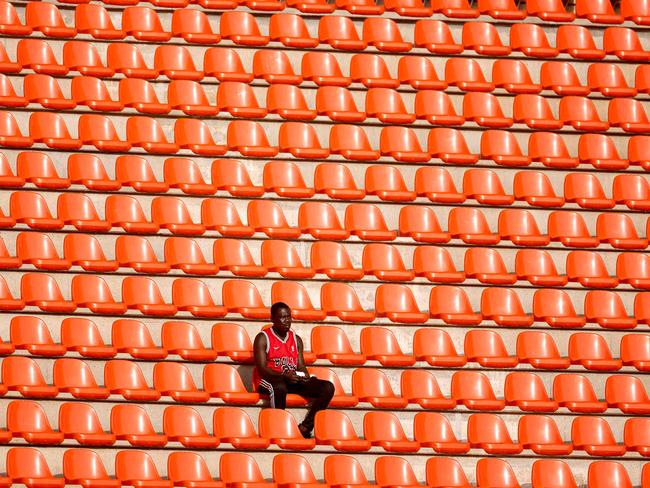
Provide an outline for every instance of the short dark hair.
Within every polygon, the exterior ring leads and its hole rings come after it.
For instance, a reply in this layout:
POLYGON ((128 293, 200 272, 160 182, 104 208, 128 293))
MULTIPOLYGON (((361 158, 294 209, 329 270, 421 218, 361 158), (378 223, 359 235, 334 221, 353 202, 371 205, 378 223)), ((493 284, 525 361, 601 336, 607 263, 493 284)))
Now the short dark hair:
POLYGON ((282 302, 275 302, 271 307, 270 312, 272 317, 276 316, 280 309, 286 309, 290 311, 290 308, 286 303, 282 302))

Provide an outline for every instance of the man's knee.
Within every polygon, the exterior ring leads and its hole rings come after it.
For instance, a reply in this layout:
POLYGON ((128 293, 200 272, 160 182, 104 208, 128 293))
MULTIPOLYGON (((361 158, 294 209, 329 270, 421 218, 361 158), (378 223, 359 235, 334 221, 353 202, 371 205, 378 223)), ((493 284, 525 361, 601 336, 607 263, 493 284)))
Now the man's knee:
POLYGON ((322 384, 322 396, 325 397, 330 400, 334 396, 335 390, 334 384, 330 381, 326 380, 324 380, 322 384))
POLYGON ((281 380, 279 381, 274 381, 273 384, 274 393, 279 396, 286 396, 288 393, 288 389, 285 381, 281 380))

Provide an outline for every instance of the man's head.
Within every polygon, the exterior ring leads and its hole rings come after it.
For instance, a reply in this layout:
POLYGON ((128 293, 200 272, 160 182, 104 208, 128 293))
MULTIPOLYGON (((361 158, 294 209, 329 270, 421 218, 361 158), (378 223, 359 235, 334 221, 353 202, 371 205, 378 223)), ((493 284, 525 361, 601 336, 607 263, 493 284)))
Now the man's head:
POLYGON ((291 311, 288 305, 282 302, 277 302, 272 305, 271 310, 271 317, 273 325, 274 331, 283 337, 287 334, 291 327, 291 311))

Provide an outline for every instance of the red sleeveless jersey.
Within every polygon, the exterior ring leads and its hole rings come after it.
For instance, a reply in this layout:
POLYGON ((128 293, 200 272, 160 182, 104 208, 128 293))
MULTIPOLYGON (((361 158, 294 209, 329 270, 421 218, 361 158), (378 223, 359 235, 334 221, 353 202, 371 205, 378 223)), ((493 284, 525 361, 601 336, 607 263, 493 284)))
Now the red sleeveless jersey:
MULTIPOLYGON (((268 368, 278 372, 285 372, 291 370, 296 371, 298 363, 298 349, 296 337, 293 330, 289 330, 284 340, 280 339, 271 327, 263 330, 262 333, 266 335, 266 348, 267 358, 266 365, 268 368)), ((257 389, 260 383, 261 377, 257 368, 254 368, 253 375, 253 386, 257 389)))

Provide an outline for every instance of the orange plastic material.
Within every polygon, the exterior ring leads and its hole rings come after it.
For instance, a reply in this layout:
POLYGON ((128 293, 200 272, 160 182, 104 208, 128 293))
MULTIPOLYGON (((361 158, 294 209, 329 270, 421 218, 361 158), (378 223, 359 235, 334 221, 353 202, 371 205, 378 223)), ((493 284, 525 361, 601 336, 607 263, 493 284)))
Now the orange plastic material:
POLYGON ((603 213, 598 216, 596 223, 596 228, 598 237, 601 242, 609 243, 613 247, 619 249, 642 249, 646 248, 648 243, 647 239, 639 237, 634 224, 630 216, 623 214, 603 213))
POLYGON ((310 367, 308 370, 310 374, 320 379, 330 381, 334 386, 334 395, 329 405, 345 408, 348 407, 353 407, 357 405, 359 400, 356 396, 347 394, 344 390, 338 377, 332 370, 322 367, 310 367))
POLYGON ((433 0, 431 3, 431 7, 434 13, 441 13, 447 17, 456 18, 475 18, 479 16, 479 13, 477 9, 471 8, 469 0, 433 0))
POLYGON ((148 7, 131 6, 124 9, 122 13, 122 29, 127 36, 131 36, 140 41, 165 42, 171 39, 171 33, 164 30, 157 14, 155 10, 148 7))
POLYGON ((115 252, 116 258, 121 267, 129 267, 140 273, 167 273, 171 267, 166 262, 158 260, 151 244, 148 239, 138 236, 128 235, 118 236, 115 242, 115 252))
POLYGON ((72 137, 62 116, 58 113, 44 112, 38 112, 30 114, 29 123, 29 133, 34 142, 40 142, 53 149, 70 150, 76 150, 80 148, 82 144, 80 140, 72 137))
POLYGON ((370 88, 366 94, 365 108, 367 116, 373 118, 377 118, 380 122, 398 124, 409 124, 415 120, 415 114, 408 113, 401 97, 397 91, 387 88, 370 88))
POLYGON ((394 20, 386 18, 366 18, 363 23, 363 39, 368 45, 376 48, 377 50, 385 52, 405 52, 410 51, 412 47, 412 43, 404 41, 400 32, 398 25, 394 20))
POLYGON ((445 69, 445 80, 448 85, 458 87, 460 90, 472 92, 486 92, 493 91, 495 87, 494 83, 488 82, 485 77, 478 62, 472 59, 462 58, 451 58, 446 62, 445 69))
POLYGON ((517 365, 518 361, 517 356, 509 355, 504 343, 499 334, 493 331, 485 330, 470 330, 465 334, 464 345, 464 352, 469 362, 477 362, 480 366, 490 368, 511 368, 517 365))
POLYGON ((478 460, 476 467, 476 473, 478 486, 501 486, 505 488, 520 488, 520 485, 512 468, 508 462, 500 459, 490 458, 483 458, 478 460))
MULTIPOLYGON (((204 90, 198 82, 191 80, 175 79, 170 82, 168 89, 168 102, 172 109, 180 110, 189 115, 207 116, 214 115, 218 112, 218 108, 210 103, 204 90)), ((179 140, 177 135, 174 140, 179 140)))
POLYGON ((263 233, 272 238, 297 238, 301 233, 300 229, 289 225, 280 206, 276 202, 258 200, 249 202, 247 214, 249 224, 255 231, 263 233))
POLYGON ((480 126, 493 128, 510 127, 513 123, 513 119, 509 117, 505 117, 497 98, 493 95, 489 93, 470 92, 463 97, 463 114, 466 120, 474 122, 480 126))
POLYGON ((632 366, 640 371, 644 371, 648 369, 648 361, 650 358, 650 337, 644 334, 640 335, 634 334, 636 335, 626 335, 621 338, 620 353, 623 364, 632 366))
POLYGON ((485 216, 479 209, 458 207, 452 209, 449 214, 448 221, 448 230, 453 238, 461 239, 464 243, 479 245, 491 245, 496 244, 500 241, 500 237, 498 233, 492 233, 485 216))
POLYGON ((163 162, 164 181, 168 184, 170 188, 177 188, 186 194, 207 195, 213 194, 216 190, 215 185, 207 184, 196 162, 190 159, 184 158, 168 158, 163 162))
POLYGON ((244 487, 253 486, 260 488, 271 488, 275 486, 275 483, 265 481, 256 462, 252 456, 247 453, 225 453, 219 460, 219 471, 221 480, 227 485, 244 487))
POLYGON ((297 454, 279 454, 273 458, 273 480, 280 486, 298 486, 302 488, 317 488, 326 486, 325 484, 317 481, 310 464, 308 460, 297 454))
POLYGON ((267 240, 262 243, 261 250, 261 255, 262 265, 270 271, 278 273, 285 278, 298 279, 308 279, 314 276, 315 272, 312 268, 305 267, 295 247, 290 242, 275 240, 267 240))
POLYGON ((0 269, 15 269, 21 267, 22 263, 22 259, 18 256, 12 256, 9 252, 4 241, 0 238, 0 269))
POLYGON ((636 318, 628 316, 620 296, 613 292, 602 290, 591 290, 585 297, 585 316, 588 322, 596 323, 603 328, 620 329, 634 328, 637 324, 636 318))
POLYGON ((417 90, 439 90, 447 87, 447 83, 439 78, 437 73, 431 61, 426 56, 402 56, 398 63, 398 78, 402 84, 407 84, 417 90))
POLYGON ((200 487, 207 488, 223 488, 224 484, 220 481, 213 480, 203 457, 197 453, 187 452, 172 452, 167 459, 167 471, 169 479, 176 485, 188 488, 196 488, 200 487))
POLYGON ((464 488, 468 488, 471 486, 459 462, 455 459, 440 457, 432 457, 427 460, 426 469, 426 476, 427 484, 431 486, 446 486, 464 488))
POLYGON ((363 121, 366 117, 366 113, 359 111, 350 91, 343 87, 335 86, 323 86, 318 89, 316 95, 316 107, 318 115, 324 115, 333 120, 343 122, 358 122, 363 121))
POLYGON ((169 354, 175 354, 188 361, 198 361, 213 360, 218 356, 217 351, 205 347, 201 338, 196 328, 191 324, 187 322, 175 321, 167 321, 162 326, 161 332, 162 348, 168 351, 169 354))
POLYGON ((367 327, 362 329, 360 339, 361 347, 361 351, 367 359, 379 361, 383 366, 412 366, 415 362, 415 358, 411 355, 407 355, 403 353, 396 338, 390 329, 379 327, 367 327))
POLYGON ((22 299, 24 300, 25 304, 35 306, 42 310, 47 312, 66 313, 71 313, 77 308, 76 304, 72 301, 65 300, 62 294, 58 284, 54 277, 43 273, 28 273, 22 275, 20 287, 22 299))
POLYGON ((482 318, 481 313, 475 313, 465 291, 461 287, 446 285, 433 287, 430 294, 429 303, 430 314, 432 318, 438 318, 449 324, 476 325, 481 322, 482 318))
POLYGON ((264 187, 267 192, 273 192, 283 197, 296 198, 310 198, 314 193, 314 189, 307 187, 299 168, 295 163, 291 162, 272 161, 265 164, 263 172, 263 181, 264 187))
POLYGON ((478 5, 479 12, 482 14, 486 14, 496 19, 515 20, 520 20, 526 17, 526 12, 517 9, 516 2, 513 0, 479 0, 478 5))
POLYGON ((571 363, 567 357, 561 357, 552 336, 545 332, 531 331, 520 332, 517 338, 517 355, 520 362, 529 364, 535 368, 540 369, 567 369, 571 363))
POLYGON ((15 176, 7 158, 4 154, 0 158, 0 184, 3 188, 22 187, 25 183, 25 179, 21 177, 15 176))
POLYGON ((141 322, 135 320, 119 319, 114 322, 112 328, 112 343, 118 352, 126 353, 136 358, 145 359, 164 359, 167 355, 167 351, 156 345, 151 335, 147 326, 141 322))
POLYGON ((303 53, 301 64, 301 72, 302 76, 305 81, 312 81, 318 86, 348 86, 351 82, 351 78, 343 76, 341 69, 335 56, 331 53, 314 51, 303 53))
POLYGON ((414 488, 423 486, 417 479, 413 470, 407 459, 399 456, 381 456, 376 459, 375 466, 375 479, 378 486, 398 486, 414 488))
POLYGON ((504 395, 507 405, 513 405, 523 411, 546 412, 552 412, 558 409, 557 402, 550 400, 544 384, 539 376, 533 373, 525 372, 514 372, 507 374, 504 385, 504 395))
MULTIPOLYGON (((432 328, 428 329, 417 329, 413 337, 413 354, 418 361, 425 361, 434 366, 457 367, 463 366, 467 361, 465 355, 459 355, 448 333, 441 329, 432 328)), ((413 370, 412 374, 419 374, 413 370)))
POLYGON ((149 401, 157 401, 160 397, 160 392, 150 388, 145 379, 142 372, 137 363, 125 360, 111 360, 105 364, 104 373, 104 383, 111 393, 122 395, 126 400, 149 401))
POLYGON ((415 439, 419 442, 422 447, 429 447, 437 453, 444 454, 463 454, 470 450, 469 443, 460 441, 456 437, 449 421, 446 417, 438 413, 428 412, 421 412, 416 414, 413 423, 413 430, 415 439))
POLYGON ((588 477, 589 485, 595 488, 603 487, 603 480, 607 479, 611 480, 612 485, 617 488, 629 488, 633 486, 628 474, 623 465, 617 462, 611 461, 597 461, 589 464, 588 477))
POLYGON ((10 2, 3 1, 0 5, 0 33, 4 35, 15 35, 19 36, 32 34, 32 26, 23 24, 18 16, 14 6, 10 2))
POLYGON ((231 201, 224 199, 210 199, 202 201, 201 212, 202 222, 206 229, 215 230, 219 232, 222 236, 227 236, 248 237, 253 235, 254 231, 252 227, 243 225, 240 217, 234 205, 231 201))
POLYGON ((302 436, 298 427, 298 424, 292 414, 284 410, 270 408, 261 410, 258 419, 258 430, 261 437, 268 440, 282 449, 293 450, 303 450, 312 449, 315 445, 315 438, 307 439, 302 436))
POLYGON ((37 103, 43 107, 57 110, 74 109, 76 105, 75 101, 65 97, 56 79, 46 74, 28 74, 23 80, 23 89, 24 97, 31 103, 37 103))
POLYGON ((59 255, 51 239, 47 234, 26 232, 20 232, 16 238, 16 253, 23 263, 30 264, 39 269, 46 270, 66 270, 70 268, 71 264, 67 259, 62 259, 59 255))
POLYGON ((533 487, 538 488, 556 486, 560 486, 568 488, 578 488, 573 474, 568 464, 563 461, 557 460, 548 460, 547 459, 534 461, 532 468, 532 479, 533 487))
MULTIPOLYGON (((70 70, 79 72, 83 76, 109 77, 114 74, 114 70, 105 66, 103 61, 99 54, 95 45, 89 42, 79 41, 69 41, 64 44, 63 49, 63 59, 64 63, 70 70)), ((92 79, 90 80, 98 83, 103 86, 102 80, 92 79)), ((75 98, 74 93, 74 82, 72 88, 73 98, 75 98)))
POLYGON ((107 10, 101 4, 79 4, 75 9, 75 24, 76 28, 79 33, 88 34, 96 39, 113 39, 118 40, 124 38, 126 34, 120 29, 116 29, 107 10))
POLYGON ((513 24, 510 30, 510 46, 513 51, 520 51, 529 57, 542 58, 556 57, 559 53, 558 49, 551 47, 544 30, 541 26, 533 24, 521 24, 513 24))
POLYGON ((5 482, 7 486, 12 482, 26 485, 29 488, 37 488, 41 487, 54 488, 62 488, 65 484, 66 480, 63 478, 58 478, 53 476, 42 452, 34 448, 22 447, 8 449, 6 456, 6 469, 8 477, 5 482))
POLYGON ((450 173, 445 168, 421 167, 415 172, 415 190, 418 196, 425 196, 434 202, 449 203, 462 203, 467 197, 462 193, 458 192, 450 173))
MULTIPOLYGON (((305 202, 300 205, 298 216, 298 225, 302 233, 312 235, 315 239, 322 240, 338 240, 347 239, 351 233, 343 229, 335 209, 331 204, 324 202, 305 202)), ((317 245, 323 243, 314 243, 313 246, 317 245)))
POLYGON ((179 46, 163 45, 156 48, 154 59, 154 69, 171 80, 187 80, 200 81, 204 75, 203 71, 197 70, 190 53, 185 47, 179 46))
POLYGON ((282 13, 284 14, 276 14, 272 15, 269 24, 269 31, 270 41, 279 42, 288 47, 305 48, 312 48, 318 45, 319 39, 311 36, 303 19, 300 15, 282 13))
POLYGON ((471 410, 502 410, 505 406, 505 400, 496 398, 489 380, 486 375, 480 372, 472 371, 456 371, 452 377, 451 386, 451 395, 454 400, 471 410))
POLYGON ((83 357, 100 358, 109 358, 114 357, 117 352, 115 348, 110 345, 106 345, 95 323, 89 319, 79 318, 65 318, 61 324, 61 343, 65 345, 67 350, 76 352, 83 357))
POLYGON ((622 16, 616 14, 610 1, 611 0, 595 0, 590 2, 583 0, 576 0, 576 16, 579 18, 585 18, 594 23, 613 24, 619 24, 623 22, 622 16))
POLYGON ((51 159, 46 153, 34 152, 20 152, 16 158, 16 170, 17 176, 24 178, 25 181, 31 183, 40 188, 57 189, 64 189, 70 187, 70 180, 59 176, 51 159))
POLYGON ((583 316, 577 316, 572 303, 568 295, 561 290, 552 290, 544 289, 536 292, 533 298, 533 313, 536 320, 544 321, 553 327, 582 327, 586 321, 583 316))
POLYGON ((561 128, 563 123, 556 119, 548 103, 547 99, 540 95, 526 94, 516 95, 513 107, 513 118, 516 123, 524 123, 529 127, 534 129, 553 130, 561 128))
POLYGON ((499 252, 493 249, 483 248, 470 248, 465 252, 464 263, 464 271, 467 277, 476 279, 482 283, 491 284, 514 284, 517 280, 517 276, 513 273, 509 273, 499 252))
POLYGON ((230 48, 214 47, 206 50, 204 55, 203 66, 203 70, 206 76, 214 77, 220 81, 232 81, 249 82, 253 80, 253 74, 246 71, 236 50, 230 48))
POLYGON ((548 232, 552 241, 560 241, 565 247, 597 247, 599 243, 599 239, 595 236, 591 236, 583 218, 578 212, 567 212, 553 211, 548 218, 548 232))
POLYGON ((149 488, 172 488, 172 482, 161 478, 154 462, 150 455, 146 451, 132 450, 117 452, 115 459, 115 473, 122 485, 130 485, 136 488, 140 488, 145 486, 149 488))
POLYGON ((431 8, 425 6, 423 0, 390 0, 383 5, 387 11, 395 11, 399 16, 420 17, 430 17, 432 12, 431 8))
POLYGON ((161 316, 172 315, 176 313, 177 309, 175 305, 165 303, 160 293, 160 291, 155 281, 149 278, 133 276, 125 278, 122 283, 122 294, 123 300, 127 307, 132 309, 136 309, 145 315, 152 315, 161 316))
POLYGON ((329 148, 323 148, 313 126, 300 122, 286 122, 281 125, 278 136, 280 152, 288 153, 298 158, 314 159, 327 158, 329 155, 329 148))
POLYGON ((157 390, 164 396, 168 396, 178 402, 207 402, 210 397, 209 393, 197 388, 191 375, 187 367, 182 364, 170 362, 158 362, 154 367, 153 375, 154 387, 157 390))
POLYGON ((601 121, 597 112, 595 106, 591 100, 585 97, 573 96, 566 96, 560 100, 559 117, 565 125, 571 125, 574 129, 584 131, 602 131, 607 130, 609 126, 608 122, 601 121))
POLYGON ((350 17, 337 16, 331 15, 321 17, 318 26, 318 35, 320 43, 329 44, 333 49, 350 50, 364 50, 367 46, 365 41, 361 40, 355 26, 350 17))
POLYGON ((18 62, 14 62, 10 59, 5 47, 3 46, 0 50, 0 71, 3 73, 16 73, 22 71, 22 64, 18 62))
POLYGON ((180 278, 175 280, 172 286, 172 300, 174 304, 179 310, 188 311, 194 316, 201 317, 223 317, 226 313, 226 309, 220 305, 216 305, 212 297, 206 284, 200 280, 188 278, 180 278))
POLYGON ((333 163, 321 163, 316 168, 314 172, 314 185, 316 193, 324 193, 330 198, 348 200, 356 200, 364 198, 365 194, 365 190, 358 188, 350 170, 346 165, 333 163))
POLYGON ((171 268, 180 269, 186 274, 209 275, 216 274, 219 270, 218 266, 207 262, 200 247, 194 239, 181 237, 172 237, 165 240, 164 250, 165 260, 171 268))
POLYGON ((330 445, 338 451, 344 451, 360 452, 369 450, 371 446, 370 441, 359 438, 350 419, 345 413, 334 410, 324 410, 316 414, 314 431, 317 444, 321 444, 330 445))
MULTIPOLYGON (((91 114, 82 114, 78 120, 78 130, 79 138, 84 145, 91 145, 101 151, 112 152, 124 152, 130 150, 131 143, 120 139, 111 119, 107 116, 91 114)), ((75 156, 90 158, 97 156, 76 154, 71 156, 71 158, 75 156)), ((113 186, 117 185, 117 182, 111 185, 113 186)), ((107 176, 104 180, 109 180, 107 176)), ((97 184, 101 185, 103 183, 99 182, 97 184)))
POLYGON ((236 151, 245 156, 260 157, 274 157, 279 151, 278 146, 271 146, 264 130, 260 124, 256 122, 247 120, 238 120, 228 124, 227 137, 228 150, 236 151))
POLYGON ((360 368, 354 370, 352 377, 352 393, 362 402, 369 403, 377 408, 403 408, 408 404, 406 399, 395 395, 384 372, 376 369, 360 368))
POLYGON ((582 84, 572 64, 565 62, 546 62, 542 64, 540 75, 541 84, 545 90, 551 90, 560 95, 567 96, 587 95, 590 91, 589 87, 582 84))
POLYGON ((384 10, 384 6, 375 4, 374 0, 337 0, 336 5, 337 9, 343 9, 353 14, 362 15, 381 15, 384 10))
POLYGON ((265 108, 260 107, 251 86, 245 83, 232 81, 223 81, 219 86, 217 90, 216 103, 219 111, 230 113, 233 117, 254 118, 259 118, 263 117, 268 113, 265 108))
MULTIPOLYGON (((647 418, 633 418, 626 421, 624 429, 624 440, 627 450, 631 452, 635 451, 645 457, 648 453, 648 449, 650 445, 648 441, 646 428, 647 428, 647 418)), ((644 481, 647 476, 647 469, 644 472, 644 481)))
POLYGON ((355 235, 361 239, 366 240, 377 241, 394 240, 397 235, 397 231, 393 230, 389 230, 382 214, 379 208, 372 204, 351 204, 346 207, 345 216, 345 228, 353 235, 355 235))
MULTIPOLYGON (((453 399, 444 397, 436 380, 434 375, 429 371, 418 369, 403 370, 400 381, 400 386, 401 396, 411 403, 418 404, 424 408, 443 409, 453 409, 457 403, 453 399)), ((416 440, 423 441, 416 437, 416 440)))
POLYGON ((71 358, 61 358, 55 361, 53 370, 54 384, 62 392, 69 392, 73 397, 81 399, 107 399, 110 393, 107 388, 99 387, 88 365, 82 360, 71 358))
POLYGON ((272 84, 267 91, 266 105, 270 114, 277 114, 284 119, 289 120, 313 120, 317 115, 316 111, 309 108, 302 92, 299 87, 283 84, 272 84))
POLYGON ((205 233, 205 228, 202 224, 198 224, 193 221, 185 204, 182 199, 174 197, 155 197, 151 203, 151 209, 152 219, 161 229, 165 229, 176 235, 199 235, 205 233))
MULTIPOLYGON (((269 440, 258 436, 249 416, 242 410, 238 408, 226 407, 215 409, 213 419, 214 436, 220 438, 222 442, 227 442, 237 449, 265 449, 269 444, 269 440)), ((220 467, 221 479, 227 482, 232 474, 228 473, 222 457, 220 467)), ((226 458, 232 456, 234 457, 228 461, 232 461, 236 455, 227 454, 226 458)))
MULTIPOLYGON (((360 301, 353 288, 349 285, 342 283, 335 283, 325 283, 321 288, 321 308, 329 315, 334 315, 338 317, 342 320, 353 322, 372 322, 375 317, 375 311, 367 311, 362 308, 360 301)), ((352 271, 358 271, 354 269, 338 270, 334 271, 345 271, 345 274, 351 274, 352 271)), ((345 276, 341 272, 339 276, 345 276)), ((314 244, 312 251, 316 248, 314 244)), ((313 258, 311 263, 314 264, 313 258)))
POLYGON ((481 311, 484 319, 492 320, 499 325, 506 326, 531 326, 534 320, 532 314, 526 314, 523 309, 522 305, 517 294, 512 289, 500 288, 485 288, 481 296, 481 311))
POLYGON ((416 21, 414 31, 414 44, 418 47, 424 47, 433 53, 446 54, 458 54, 464 50, 463 45, 456 43, 453 37, 449 25, 445 22, 440 20, 426 19, 416 21))
POLYGON ((593 91, 597 91, 608 97, 634 97, 637 93, 637 89, 628 86, 626 79, 620 67, 616 64, 602 63, 593 63, 589 65, 587 74, 589 87, 593 91))
POLYGON ((571 173, 565 176, 564 187, 564 193, 566 201, 575 203, 584 208, 591 208, 606 209, 613 208, 615 202, 611 199, 607 198, 598 178, 591 174, 571 173))
POLYGON ((388 452, 416 452, 420 449, 419 441, 409 440, 403 430, 399 420, 394 414, 390 412, 370 411, 365 414, 363 422, 364 430, 364 436, 372 445, 381 447, 388 452))
POLYGON ((610 27, 605 30, 603 37, 603 46, 606 54, 615 56, 624 61, 641 62, 647 61, 650 57, 650 53, 644 49, 637 34, 633 29, 624 27, 610 27))
POLYGON ((63 457, 63 474, 67 483, 71 483, 78 484, 85 488, 103 487, 110 488, 119 488, 120 482, 114 478, 109 477, 105 467, 99 456, 95 451, 88 449, 69 449, 64 452, 63 457))
MULTIPOLYGON (((237 371, 233 366, 225 364, 210 364, 204 367, 203 376, 203 384, 205 391, 209 392, 211 396, 221 398, 226 404, 255 404, 259 399, 259 393, 251 393, 247 391, 237 371)), ((215 412, 215 436, 218 437, 217 432, 216 412, 222 410, 218 408, 215 412)), ((222 435, 222 442, 231 442, 224 440, 222 435)), ((226 425, 231 425, 226 421, 226 425)), ((267 441, 264 446, 268 445, 267 441)))
POLYGON ((581 416, 574 419, 571 430, 573 443, 576 450, 583 450, 588 454, 594 456, 621 456, 625 454, 626 448, 624 444, 617 443, 609 425, 605 419, 599 417, 581 416))
POLYGON ((44 411, 42 406, 37 402, 24 400, 26 401, 13 401, 8 404, 6 408, 6 413, 7 429, 13 437, 17 438, 21 437, 30 444, 41 445, 57 445, 63 442, 63 433, 53 430, 44 411))
POLYGON ((562 286, 566 284, 568 280, 567 276, 559 274, 552 258, 548 252, 543 250, 522 249, 517 252, 515 259, 515 270, 518 279, 528 281, 532 284, 538 286, 562 286))
MULTIPOLYGON (((57 60, 50 45, 46 40, 30 38, 32 39, 21 39, 18 43, 16 49, 18 65, 21 65, 23 69, 31 69, 37 73, 53 75, 64 75, 68 73, 69 68, 63 64, 60 64, 57 60)), ((7 70, 4 72, 11 72, 15 70, 7 70)), ((17 69, 14 71, 21 71, 17 69)))
POLYGON ((461 132, 455 129, 447 128, 436 128, 429 131, 428 140, 428 150, 432 157, 438 158, 447 163, 456 164, 472 164, 478 162, 478 155, 470 152, 464 137, 461 132))
POLYGON ((218 43, 221 38, 219 34, 214 33, 208 19, 207 15, 200 10, 180 8, 173 11, 171 25, 172 36, 183 38, 187 43, 210 44, 218 43))
POLYGON ((224 190, 235 196, 244 196, 248 197, 261 196, 264 192, 264 188, 253 184, 246 168, 242 162, 238 160, 228 159, 218 159, 213 161, 212 166, 212 182, 215 187, 220 190, 224 190))
POLYGON ((342 329, 332 326, 317 326, 312 329, 310 342, 312 351, 318 359, 326 359, 333 364, 354 365, 364 364, 366 360, 365 354, 359 353, 353 351, 348 339, 342 329))
POLYGON ((58 396, 58 388, 47 384, 44 379, 38 364, 30 358, 17 356, 10 356, 2 360, 2 382, 3 386, 2 390, 16 391, 26 398, 52 398, 58 396))
POLYGON ((135 44, 123 43, 112 43, 107 50, 107 64, 109 68, 130 78, 137 78, 152 79, 158 77, 158 71, 148 67, 141 53, 135 44))
POLYGON ((467 423, 468 440, 471 447, 483 449, 486 453, 502 455, 515 454, 520 453, 523 449, 522 445, 513 441, 508 431, 504 421, 499 415, 485 413, 471 414, 467 423))
MULTIPOLYGON (((99 242, 94 236, 80 233, 78 234, 67 234, 64 239, 64 252, 66 257, 72 264, 80 266, 86 270, 91 271, 115 271, 119 266, 118 261, 107 259, 99 242)), ((83 225, 77 225, 76 227, 81 230, 95 226, 85 225, 93 221, 83 220, 83 225)), ((70 199, 71 206, 77 203, 90 203, 84 195, 85 198, 77 201, 70 199)), ((70 220, 66 220, 66 223, 77 223, 80 221, 70 220)), ((101 230, 106 230, 105 226, 101 226, 101 230)), ((64 214, 60 210, 59 215, 64 214)), ((99 223, 106 223, 102 221, 99 223)))
POLYGON ((310 321, 317 320, 322 320, 326 317, 326 312, 321 310, 315 309, 312 304, 306 289, 302 284, 295 282, 279 281, 273 283, 271 290, 271 296, 272 302, 282 301, 291 307, 292 311, 292 317, 298 320, 306 320, 310 321))
POLYGON ((362 264, 365 274, 369 275, 373 275, 377 278, 384 281, 409 281, 413 279, 414 275, 413 271, 407 270, 405 266, 398 250, 389 244, 383 244, 373 243, 365 246, 363 251, 362 260, 362 264))
POLYGON ((579 364, 587 369, 599 371, 611 371, 620 369, 622 363, 620 359, 613 359, 609 348, 603 337, 594 333, 575 333, 571 335, 569 342, 569 356, 572 364, 579 364))
POLYGON ((43 320, 36 317, 26 316, 16 316, 11 319, 10 324, 10 340, 16 348, 26 350, 29 354, 37 356, 58 356, 65 355, 66 347, 63 345, 55 343, 46 324, 43 320))
MULTIPOLYGON (((618 286, 618 280, 614 277, 610 276, 604 261, 599 254, 591 251, 571 251, 567 256, 566 265, 567 275, 570 281, 578 281, 582 286, 596 288, 611 288, 618 286)), ((605 295, 598 298, 605 300, 605 295)), ((607 307, 603 307, 603 312, 607 307)))
POLYGON ((410 289, 404 285, 392 284, 383 284, 376 289, 375 300, 375 309, 378 317, 386 317, 393 322, 412 323, 425 323, 429 314, 420 311, 414 296, 410 289))
POLYGON ((511 51, 510 46, 504 46, 494 24, 486 22, 467 22, 463 25, 462 36, 462 43, 465 49, 469 49, 474 51, 481 55, 494 56, 507 56, 511 51))
POLYGON ((532 94, 539 93, 542 89, 541 84, 534 83, 524 61, 501 59, 494 62, 492 69, 492 81, 497 88, 502 88, 510 93, 519 94, 532 94))
POLYGON ((397 88, 399 85, 399 80, 392 77, 389 71, 386 63, 383 57, 373 54, 355 54, 350 60, 350 76, 353 82, 361 83, 368 88, 378 87, 389 88, 397 88))
POLYGON ((338 486, 358 486, 364 488, 377 488, 377 485, 371 484, 368 480, 359 462, 355 457, 346 455, 331 455, 324 458, 324 479, 328 484, 338 486))
POLYGON ((650 128, 650 122, 644 109, 641 103, 636 100, 628 99, 615 99, 610 102, 608 113, 608 119, 610 124, 615 127, 620 127, 625 131, 630 133, 647 132, 650 128))
POLYGON ((140 147, 149 153, 156 154, 172 154, 177 152, 180 147, 176 144, 168 141, 159 122, 153 118, 147 117, 134 116, 127 119, 126 129, 127 139, 134 147, 140 147))
POLYGON ((618 376, 611 376, 607 378, 605 388, 605 396, 609 406, 620 409, 623 413, 646 415, 650 410, 650 400, 647 395, 645 388, 641 382, 637 377, 624 375, 618 376))
POLYGON ((529 16, 536 16, 544 21, 559 22, 572 22, 575 18, 575 14, 571 12, 567 12, 562 0, 528 0, 526 3, 526 11, 529 16))
POLYGON ((528 205, 540 207, 552 207, 563 206, 565 202, 564 198, 557 196, 551 183, 548 177, 544 172, 538 171, 518 171, 514 177, 513 184, 514 196, 516 200, 525 200, 528 205))
MULTIPOLYGON (((5 279, 1 277, 0 282, 0 309, 5 310, 21 310, 25 307, 25 303, 22 299, 14 298, 11 293, 5 279)), ((4 352, 12 352, 11 350, 13 346, 8 346, 3 343, 0 349, 4 352)))
POLYGON ((513 195, 506 195, 498 175, 494 171, 485 169, 468 169, 463 174, 463 192, 468 198, 472 198, 481 204, 494 205, 510 205, 514 200, 513 195))
POLYGON ((530 449, 536 454, 543 455, 560 456, 569 455, 573 450, 573 445, 569 442, 564 442, 555 421, 551 417, 540 415, 526 415, 519 419, 518 432, 518 438, 524 449, 530 449))
POLYGON ((260 294, 255 285, 250 282, 243 280, 227 280, 222 287, 222 302, 226 307, 229 313, 238 313, 247 318, 267 318, 271 315, 269 308, 265 306, 260 294))

